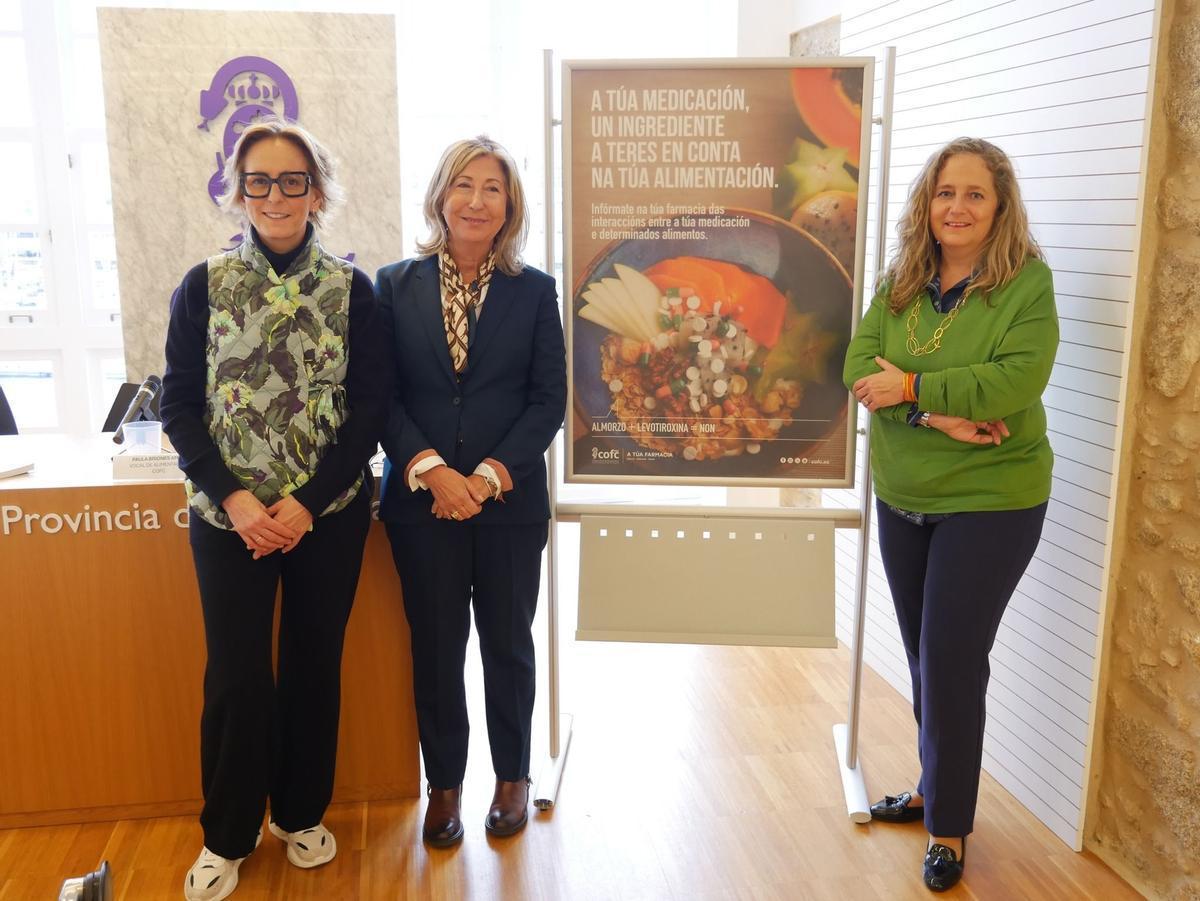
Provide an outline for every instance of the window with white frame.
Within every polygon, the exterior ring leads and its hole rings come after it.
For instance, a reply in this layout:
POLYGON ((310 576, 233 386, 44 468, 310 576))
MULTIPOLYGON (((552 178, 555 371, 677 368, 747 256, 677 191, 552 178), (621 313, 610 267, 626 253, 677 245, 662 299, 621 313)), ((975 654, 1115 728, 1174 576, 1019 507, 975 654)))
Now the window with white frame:
POLYGON ((58 427, 56 378, 58 363, 54 355, 21 354, 0 360, 0 385, 20 429, 52 430, 58 427))
POLYGON ((0 74, 8 90, 0 121, 0 163, 6 176, 6 190, 0 194, 0 378, 21 432, 57 430, 83 434, 97 429, 112 398, 101 374, 100 361, 119 360, 121 343, 110 196, 93 2, 87 4, 91 17, 78 15, 80 4, 65 0, 11 0, 0 5, 0 74))
POLYGON ((0 193, 0 313, 2 320, 31 321, 35 313, 46 309, 46 281, 43 246, 45 229, 43 204, 39 200, 35 177, 35 132, 26 45, 20 6, 4 3, 0 17, 0 78, 7 87, 7 98, 0 124, 0 170, 7 174, 7 189, 0 193))

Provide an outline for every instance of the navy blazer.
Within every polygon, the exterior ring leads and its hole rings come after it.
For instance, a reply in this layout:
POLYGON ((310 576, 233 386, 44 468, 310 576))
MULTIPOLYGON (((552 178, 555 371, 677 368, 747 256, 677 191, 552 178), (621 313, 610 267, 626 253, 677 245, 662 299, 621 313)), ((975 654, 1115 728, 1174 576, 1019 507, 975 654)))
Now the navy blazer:
POLYGON ((390 324, 396 371, 390 417, 382 443, 389 461, 385 464, 380 516, 384 521, 409 524, 433 521, 431 492, 410 490, 402 474, 414 455, 432 448, 454 469, 468 476, 483 459, 490 457, 505 465, 514 484, 501 502, 487 501, 473 522, 481 524, 538 523, 550 516, 544 454, 562 424, 566 405, 565 344, 554 279, 528 266, 516 277, 494 270, 469 349, 467 369, 459 377, 454 373, 445 332, 436 256, 390 264, 377 272, 376 287, 382 318, 390 324))

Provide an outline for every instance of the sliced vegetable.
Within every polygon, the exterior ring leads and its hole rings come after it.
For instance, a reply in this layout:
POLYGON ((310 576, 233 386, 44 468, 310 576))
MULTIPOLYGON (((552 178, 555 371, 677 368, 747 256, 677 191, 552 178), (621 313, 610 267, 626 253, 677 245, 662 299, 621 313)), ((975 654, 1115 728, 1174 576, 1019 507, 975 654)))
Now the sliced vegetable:
POLYGON ((631 267, 621 264, 614 264, 619 279, 650 326, 654 325, 655 315, 659 309, 661 293, 656 285, 644 275, 631 267))
POLYGON ((663 321, 661 313, 663 298, 659 289, 652 281, 629 267, 619 264, 615 266, 617 277, 606 277, 589 283, 581 295, 586 303, 580 312, 581 316, 602 325, 615 333, 640 342, 648 342, 669 325, 663 321))
POLYGON ((653 311, 643 308, 620 279, 612 277, 602 278, 601 283, 615 302, 619 303, 639 329, 643 329, 652 334, 657 328, 653 311))
POLYGON ((622 330, 620 326, 606 315, 601 309, 594 304, 589 303, 585 303, 578 313, 580 317, 601 326, 607 330, 616 334, 621 334, 622 330))
POLYGON ((613 299, 599 282, 590 284, 583 293, 582 297, 602 315, 616 326, 612 331, 623 336, 638 339, 644 339, 643 330, 639 328, 637 322, 629 317, 626 311, 613 299))

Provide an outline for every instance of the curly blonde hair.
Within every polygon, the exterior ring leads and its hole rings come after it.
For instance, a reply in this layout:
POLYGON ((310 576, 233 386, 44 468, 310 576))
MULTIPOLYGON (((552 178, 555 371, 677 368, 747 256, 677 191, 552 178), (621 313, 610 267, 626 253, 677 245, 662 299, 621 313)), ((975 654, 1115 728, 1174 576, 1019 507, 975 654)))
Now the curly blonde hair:
POLYGON ((523 268, 521 256, 528 234, 527 204, 515 161, 505 148, 487 136, 481 135, 471 139, 464 139, 451 144, 443 153, 428 187, 423 204, 423 215, 431 234, 424 240, 416 242, 416 250, 420 256, 434 255, 449 246, 449 229, 442 212, 446 196, 455 179, 476 158, 487 155, 495 158, 504 174, 507 199, 505 221, 493 242, 496 267, 508 275, 519 275, 523 268))
POLYGON ((897 315, 922 293, 938 272, 940 251, 930 226, 930 208, 943 167, 950 157, 960 154, 977 155, 986 165, 994 180, 998 204, 993 224, 981 250, 979 261, 964 294, 979 293, 986 299, 989 294, 1012 279, 1030 258, 1043 259, 1042 251, 1030 232, 1028 218, 1011 161, 1000 148, 983 139, 963 137, 953 140, 931 156, 912 185, 897 227, 898 252, 879 279, 877 287, 888 290, 888 307, 897 315))

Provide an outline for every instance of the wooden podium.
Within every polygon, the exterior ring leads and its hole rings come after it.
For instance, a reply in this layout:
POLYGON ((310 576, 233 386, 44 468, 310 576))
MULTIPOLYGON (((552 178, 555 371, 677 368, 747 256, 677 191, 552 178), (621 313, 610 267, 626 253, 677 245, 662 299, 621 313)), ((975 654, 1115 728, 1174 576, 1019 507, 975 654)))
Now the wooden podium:
MULTIPOLYGON (((196 813, 200 808, 199 733, 205 653, 202 618, 188 539, 183 487, 179 482, 113 481, 109 458, 114 448, 109 437, 81 440, 58 436, 0 438, 0 459, 26 455, 36 463, 33 472, 0 481, 0 752, 0 828, 196 813)), ((334 801, 416 797, 419 783, 418 744, 412 695, 409 636, 396 575, 383 525, 373 522, 345 643, 340 739, 334 801)))

